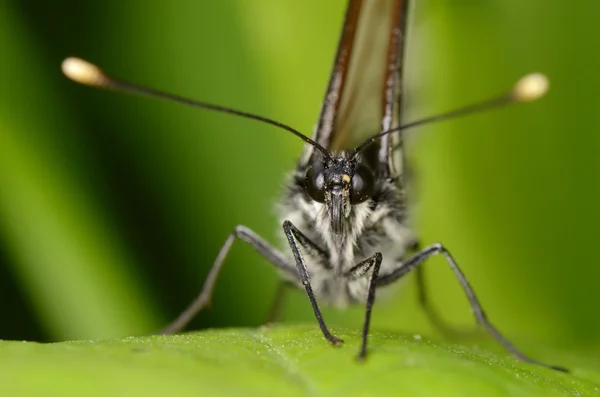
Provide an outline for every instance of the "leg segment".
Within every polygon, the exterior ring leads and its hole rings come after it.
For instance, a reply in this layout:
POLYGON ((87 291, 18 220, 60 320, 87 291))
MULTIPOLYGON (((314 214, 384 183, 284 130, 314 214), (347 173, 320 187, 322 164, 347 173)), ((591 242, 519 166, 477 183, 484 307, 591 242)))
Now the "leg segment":
POLYGON ((375 283, 379 286, 387 285, 397 280, 412 270, 419 267, 425 260, 432 256, 439 254, 443 254, 459 282, 468 299, 478 323, 482 324, 491 335, 516 357, 523 361, 565 372, 569 371, 563 367, 548 365, 530 358, 519 350, 498 331, 488 319, 484 312, 482 307, 467 279, 450 253, 442 244, 436 243, 424 248, 411 257, 398 263, 398 267, 390 273, 380 276, 375 283))
POLYGON ((282 315, 283 308, 285 301, 286 296, 289 289, 295 287, 293 284, 285 280, 281 280, 278 284, 274 299, 273 300, 265 325, 268 325, 273 323, 278 322, 282 315))
POLYGON ((238 238, 252 246, 258 253, 278 268, 287 272, 294 276, 297 276, 295 267, 288 262, 284 255, 274 248, 258 235, 251 230, 241 225, 235 228, 233 232, 229 235, 218 254, 199 294, 183 312, 171 323, 162 330, 157 333, 162 334, 170 334, 179 332, 205 307, 209 304, 216 281, 225 259, 235 239, 238 238))
POLYGON ((375 301, 376 285, 382 260, 382 254, 378 252, 371 257, 366 259, 351 269, 346 275, 349 280, 356 279, 365 276, 372 268, 372 273, 370 278, 366 306, 365 318, 363 324, 361 348, 357 357, 357 359, 361 360, 365 358, 367 353, 367 345, 371 316, 372 308, 375 301))
POLYGON ((442 334, 449 337, 462 337, 478 335, 479 328, 467 329, 459 329, 450 324, 448 324, 434 307, 429 299, 425 282, 425 273, 424 268, 419 266, 415 269, 417 286, 418 300, 421 307, 427 316, 431 324, 442 334))
POLYGON ((312 248, 317 246, 300 232, 291 222, 286 220, 283 224, 283 228, 293 253, 297 267, 297 271, 311 303, 314 313, 324 337, 332 344, 336 346, 341 344, 343 340, 331 334, 326 325, 323 318, 310 283, 310 277, 299 249, 299 244, 303 247, 308 246, 312 248))

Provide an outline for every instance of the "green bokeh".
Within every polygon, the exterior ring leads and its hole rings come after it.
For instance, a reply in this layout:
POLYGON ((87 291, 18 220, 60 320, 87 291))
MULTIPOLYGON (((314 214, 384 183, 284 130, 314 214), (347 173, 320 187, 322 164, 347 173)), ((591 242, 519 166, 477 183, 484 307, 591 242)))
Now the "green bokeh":
MULTIPOLYGON (((285 174, 291 169, 303 145, 295 138, 269 126, 171 104, 80 87, 61 76, 59 66, 64 56, 77 55, 97 63, 112 74, 176 93, 263 114, 309 132, 313 127, 329 72, 345 2, 254 0, 149 2, 134 0, 126 2, 3 2, 0 7, 0 71, 4 77, 0 90, 0 238, 1 338, 54 340, 104 337, 149 332, 179 312, 197 292, 221 244, 236 224, 245 224, 274 243, 280 238, 274 208, 285 174)), ((459 260, 492 320, 509 335, 520 335, 564 345, 598 345, 600 332, 598 311, 600 270, 594 250, 600 195, 596 98, 599 86, 595 27, 600 5, 589 1, 577 8, 558 0, 459 1, 415 2, 408 47, 407 120, 488 98, 507 89, 523 74, 539 70, 551 77, 551 94, 537 103, 516 106, 412 131, 410 154, 419 177, 415 221, 425 243, 443 241, 459 260)), ((219 282, 212 308, 195 320, 194 327, 260 324, 266 316, 276 285, 276 274, 251 249, 236 245, 219 282)), ((423 332, 430 328, 415 304, 413 282, 409 279, 405 289, 377 305, 373 327, 423 332)), ((439 257, 427 267, 433 299, 445 316, 459 324, 471 324, 470 313, 455 279, 439 257)), ((307 300, 298 292, 288 302, 285 320, 314 321, 307 300)), ((359 326, 363 311, 359 308, 343 313, 327 309, 326 316, 334 322, 359 326)))

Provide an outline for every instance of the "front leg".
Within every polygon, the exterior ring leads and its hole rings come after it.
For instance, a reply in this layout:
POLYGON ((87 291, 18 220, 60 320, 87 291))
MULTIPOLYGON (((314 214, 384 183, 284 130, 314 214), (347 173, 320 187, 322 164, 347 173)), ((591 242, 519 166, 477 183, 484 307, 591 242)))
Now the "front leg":
POLYGON ((365 358, 367 353, 367 343, 372 309, 375 299, 376 285, 380 268, 382 261, 382 254, 378 252, 371 257, 364 260, 356 265, 345 274, 348 281, 352 281, 363 277, 369 273, 372 270, 366 303, 366 309, 363 327, 361 348, 357 357, 357 359, 361 360, 365 358))
POLYGON ((299 243, 302 247, 306 247, 313 250, 319 248, 298 230, 290 221, 286 220, 283 224, 284 231, 287 238, 297 265, 298 273, 311 303, 314 313, 324 337, 333 345, 337 346, 344 342, 343 340, 331 334, 324 321, 320 310, 318 306, 314 292, 310 283, 310 277, 299 249, 299 243))

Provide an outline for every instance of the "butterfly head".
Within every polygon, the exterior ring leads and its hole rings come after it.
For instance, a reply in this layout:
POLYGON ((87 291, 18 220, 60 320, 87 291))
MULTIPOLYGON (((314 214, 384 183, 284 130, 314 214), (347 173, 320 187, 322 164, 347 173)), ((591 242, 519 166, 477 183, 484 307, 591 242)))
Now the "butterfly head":
POLYGON ((349 157, 343 155, 339 156, 329 156, 323 161, 315 161, 308 169, 305 176, 305 190, 313 200, 325 204, 330 217, 332 231, 337 234, 342 233, 344 220, 350 216, 352 205, 363 203, 374 195, 375 187, 375 178, 373 172, 365 165, 353 156, 349 157))

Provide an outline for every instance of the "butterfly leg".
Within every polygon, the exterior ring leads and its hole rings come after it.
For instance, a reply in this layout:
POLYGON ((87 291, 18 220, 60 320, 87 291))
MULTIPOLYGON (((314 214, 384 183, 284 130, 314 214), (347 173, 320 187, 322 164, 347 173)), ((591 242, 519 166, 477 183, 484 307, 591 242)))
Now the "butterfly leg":
POLYGON ((498 331, 488 319, 481 305, 468 281, 449 251, 440 242, 426 247, 419 251, 411 257, 398 263, 397 268, 387 274, 381 275, 376 282, 377 286, 385 286, 399 279, 409 272, 420 266, 425 260, 434 255, 443 254, 459 282, 468 299, 474 314, 478 322, 484 326, 488 333, 504 346, 509 352, 522 361, 539 365, 564 372, 568 372, 568 370, 562 367, 544 364, 536 360, 532 359, 520 351, 498 331))
POLYGON ((473 336, 479 333, 480 328, 468 329, 460 329, 450 324, 443 318, 432 304, 429 298, 428 291, 425 281, 425 273, 424 268, 419 266, 415 270, 416 276, 418 300, 419 304, 433 326, 442 334, 449 337, 462 337, 473 336))
POLYGON ((230 234, 220 250, 198 296, 175 320, 158 333, 161 334, 172 334, 180 331, 205 307, 209 304, 216 281, 225 259, 235 239, 239 239, 247 243, 276 267, 297 278, 297 272, 295 268, 284 255, 251 230, 244 226, 239 225, 235 227, 234 231, 230 234))
POLYGON ((364 260, 348 271, 345 275, 349 281, 355 280, 360 278, 367 274, 371 271, 371 276, 369 281, 369 285, 366 303, 366 309, 362 333, 362 339, 361 348, 357 357, 357 359, 361 360, 365 358, 367 353, 367 345, 372 309, 373 305, 375 301, 376 285, 382 260, 382 254, 378 252, 371 257, 364 260))
MULTIPOLYGON (((459 330, 446 322, 432 304, 430 300, 425 280, 425 271, 423 267, 419 266, 415 270, 415 278, 417 285, 417 296, 418 302, 424 312, 432 325, 442 334, 449 337, 464 336, 475 334, 476 330, 472 332, 465 330, 459 330)), ((411 248, 411 251, 416 252, 420 251, 422 247, 417 240, 411 248)))
POLYGON ((291 288, 295 288, 295 285, 290 282, 286 280, 280 280, 278 284, 272 304, 266 321, 265 320, 265 325, 267 325, 278 322, 281 319, 285 302, 286 297, 288 293, 291 288))
POLYGON ((314 313, 324 337, 333 345, 337 346, 344 342, 343 340, 331 334, 326 325, 323 318, 310 283, 310 276, 308 272, 302 256, 299 249, 300 244, 303 248, 312 249, 317 248, 316 245, 300 232, 290 221, 286 220, 283 224, 284 231, 287 238, 297 265, 297 269, 301 282, 305 289, 311 303, 314 313))

